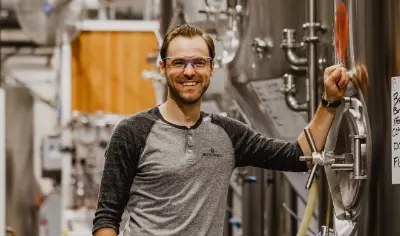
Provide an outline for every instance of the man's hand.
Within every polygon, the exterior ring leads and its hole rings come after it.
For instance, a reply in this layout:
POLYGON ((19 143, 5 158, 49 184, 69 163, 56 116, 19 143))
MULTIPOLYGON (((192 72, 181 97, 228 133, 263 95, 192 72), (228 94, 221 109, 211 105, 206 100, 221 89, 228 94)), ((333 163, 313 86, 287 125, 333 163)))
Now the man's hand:
POLYGON ((324 90, 325 88, 324 99, 325 99, 329 101, 335 101, 339 100, 343 98, 347 90, 347 87, 350 80, 349 76, 346 69, 341 65, 335 65, 325 69, 324 76, 324 90))
MULTIPOLYGON (((324 99, 333 102, 342 99, 346 93, 348 84, 350 80, 346 69, 341 65, 334 65, 326 69, 324 75, 324 86, 325 88, 324 99)), ((323 150, 325 145, 326 139, 332 124, 333 120, 335 116, 335 109, 328 109, 320 105, 317 110, 313 118, 308 127, 314 139, 316 145, 317 151, 323 150)), ((311 151, 306 138, 306 137, 303 131, 299 137, 298 141, 301 148, 305 156, 311 156, 311 151)), ((310 168, 313 164, 308 163, 310 168)))
POLYGON ((94 233, 94 236, 117 236, 117 232, 114 229, 110 228, 102 228, 98 230, 94 233))

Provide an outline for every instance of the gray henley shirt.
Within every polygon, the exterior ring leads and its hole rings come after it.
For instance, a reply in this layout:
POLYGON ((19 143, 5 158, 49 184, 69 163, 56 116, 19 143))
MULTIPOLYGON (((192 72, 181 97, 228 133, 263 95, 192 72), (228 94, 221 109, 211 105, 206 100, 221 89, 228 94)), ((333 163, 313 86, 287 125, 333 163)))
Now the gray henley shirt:
POLYGON ((307 172, 306 162, 300 162, 299 157, 303 154, 297 142, 292 143, 263 136, 237 120, 213 114, 201 113, 201 117, 193 127, 184 127, 171 124, 161 116, 157 106, 122 120, 116 127, 105 153, 105 162, 97 208, 93 224, 93 233, 103 227, 114 228, 119 234, 119 226, 125 206, 130 216, 122 235, 126 236, 219 236, 223 235, 226 200, 231 175, 235 167, 250 166, 283 171, 307 172))

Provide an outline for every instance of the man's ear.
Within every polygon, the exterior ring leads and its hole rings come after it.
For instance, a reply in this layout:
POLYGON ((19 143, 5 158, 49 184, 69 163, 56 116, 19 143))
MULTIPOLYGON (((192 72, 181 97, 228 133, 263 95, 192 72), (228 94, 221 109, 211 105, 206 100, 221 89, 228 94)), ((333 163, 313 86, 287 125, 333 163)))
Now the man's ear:
POLYGON ((161 59, 159 62, 160 74, 163 76, 165 76, 165 65, 163 61, 161 59))
POLYGON ((211 64, 211 70, 210 77, 212 77, 214 73, 215 65, 215 61, 213 60, 211 64))

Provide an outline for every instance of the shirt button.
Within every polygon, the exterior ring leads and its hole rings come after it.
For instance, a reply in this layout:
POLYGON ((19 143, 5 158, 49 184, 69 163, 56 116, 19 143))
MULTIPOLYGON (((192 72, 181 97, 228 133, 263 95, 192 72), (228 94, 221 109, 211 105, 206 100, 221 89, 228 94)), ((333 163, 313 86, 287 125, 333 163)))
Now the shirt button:
POLYGON ((193 147, 194 145, 194 141, 192 140, 194 140, 192 135, 189 134, 188 137, 187 143, 189 147, 193 147))

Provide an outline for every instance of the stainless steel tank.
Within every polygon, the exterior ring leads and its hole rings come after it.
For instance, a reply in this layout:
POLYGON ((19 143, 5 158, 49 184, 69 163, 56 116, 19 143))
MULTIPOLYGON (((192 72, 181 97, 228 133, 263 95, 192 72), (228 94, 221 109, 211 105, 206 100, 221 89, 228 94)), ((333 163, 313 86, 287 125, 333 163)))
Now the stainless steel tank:
MULTIPOLYGON (((390 184, 391 175, 390 118, 390 77, 400 74, 399 51, 400 44, 399 35, 400 29, 399 24, 400 10, 399 1, 384 1, 362 0, 350 1, 342 0, 347 9, 349 29, 348 46, 345 65, 354 79, 346 96, 354 98, 350 103, 351 110, 345 111, 341 121, 333 127, 337 132, 331 132, 327 145, 327 150, 331 149, 338 154, 350 153, 354 155, 358 152, 363 166, 350 172, 335 170, 334 181, 332 177, 332 168, 327 170, 330 184, 335 183, 342 189, 341 207, 347 211, 344 221, 356 223, 355 229, 347 232, 353 234, 356 230, 358 235, 400 235, 399 224, 394 223, 400 219, 399 207, 395 200, 400 197, 399 187, 390 184), (363 140, 359 139, 363 134, 367 134, 363 140), (364 173, 367 178, 363 181, 364 173)), ((278 110, 268 105, 274 102, 270 97, 264 98, 259 93, 269 93, 276 84, 265 82, 280 77, 289 71, 296 78, 302 78, 306 66, 310 77, 310 60, 313 60, 314 67, 319 67, 314 73, 320 75, 325 66, 339 63, 334 46, 335 14, 339 1, 268 1, 239 1, 244 5, 241 11, 242 23, 239 28, 240 38, 240 46, 233 59, 228 65, 230 81, 229 90, 233 95, 250 124, 263 133, 273 137, 291 139, 296 137, 281 133, 282 129, 274 125, 274 115, 278 110), (306 5, 311 13, 313 8, 317 9, 315 21, 321 23, 322 29, 317 53, 311 56, 308 50, 308 61, 300 54, 288 50, 284 53, 276 46, 281 40, 283 28, 293 28, 300 32, 299 27, 311 17, 304 15, 306 5), (262 81, 266 85, 258 89, 254 85, 262 81), (263 103, 263 99, 268 100, 267 106, 263 103), (285 62, 291 61, 291 67, 285 62)), ((245 235, 262 235, 256 229, 265 227, 259 222, 260 212, 256 211, 249 215, 243 214, 253 220, 254 230, 245 231, 245 235)), ((284 36, 286 49, 301 49, 301 45, 292 40, 297 38, 292 30, 287 30, 284 36)), ((249 199, 256 200, 263 209, 263 204, 257 201, 264 197, 262 187, 257 189, 248 188, 249 199)), ((268 229, 269 233, 274 232, 284 235, 279 228, 280 221, 272 226, 279 229, 268 229)), ((299 133, 301 128, 300 124, 293 127, 292 134, 299 133)), ((290 127, 290 123, 283 120, 280 125, 290 127)), ((340 221, 336 221, 336 230, 340 231, 340 221)), ((300 80, 296 80, 297 89, 302 87, 300 80)), ((341 210, 337 206, 338 201, 334 198, 335 210, 341 210)), ((257 176, 261 178, 260 170, 253 170, 257 176)), ((355 162, 354 157, 348 161, 355 162)), ((332 194, 335 192, 331 185, 332 194)), ((271 213, 280 215, 276 211, 271 213)))
MULTIPOLYGON (((352 114, 364 114, 368 124, 363 128, 361 123, 356 124, 357 119, 349 113, 345 114, 340 124, 334 124, 327 142, 327 149, 331 149, 337 153, 354 152, 355 147, 348 135, 366 132, 366 139, 360 150, 366 176, 365 180, 356 181, 354 177, 355 171, 351 174, 339 173, 333 181, 341 187, 343 207, 335 207, 340 210, 344 208, 359 215, 348 216, 353 222, 347 225, 343 224, 343 220, 336 220, 336 230, 340 232, 350 233, 360 236, 379 235, 400 235, 400 206, 398 202, 400 198, 400 186, 391 184, 391 171, 392 167, 391 144, 391 77, 400 75, 400 1, 394 0, 375 1, 371 0, 337 0, 323 7, 330 10, 330 14, 335 13, 339 3, 344 3, 348 14, 349 35, 345 66, 349 69, 353 79, 352 86, 350 86, 347 95, 358 99, 360 111, 352 114), (351 225, 355 226, 353 230, 347 230, 351 225), (338 134, 333 134, 336 127, 338 134)), ((332 27, 336 23, 333 16, 330 21, 325 19, 332 27)), ((338 63, 338 57, 334 55, 332 63, 338 63)), ((332 47, 332 54, 335 55, 335 47, 332 47)), ((331 168, 327 167, 328 177, 331 168)))
MULTIPOLYGON (((304 110, 300 112, 290 110, 286 104, 284 95, 282 91, 284 87, 284 75, 288 73, 293 74, 296 78, 294 82, 298 88, 297 97, 299 104, 304 103, 306 99, 306 77, 305 51, 296 50, 297 56, 293 60, 298 60, 296 65, 292 66, 287 63, 287 56, 281 47, 282 39, 282 32, 284 28, 296 29, 299 39, 303 34, 302 23, 306 21, 306 0, 285 0, 281 1, 263 0, 252 0, 250 1, 228 1, 228 5, 233 9, 233 20, 237 20, 230 30, 234 31, 237 27, 235 34, 239 43, 237 50, 227 47, 226 51, 228 74, 228 84, 227 89, 237 103, 250 126, 267 136, 295 141, 307 122, 307 114, 304 110)), ((257 176, 257 184, 244 184, 243 199, 243 235, 293 235, 297 230, 297 222, 283 207, 284 202, 297 213, 297 198, 283 173, 252 168, 248 168, 248 174, 257 176)), ((220 30, 222 40, 227 40, 226 44, 233 43, 229 27, 225 34, 220 30)), ((293 174, 293 178, 304 179, 304 185, 306 178, 299 174, 293 174)), ((307 195, 302 184, 301 188, 303 199, 307 195)))
POLYGON ((33 142, 33 111, 34 99, 26 89, 18 87, 5 87, 6 99, 6 207, 6 224, 15 229, 16 235, 30 235, 34 236, 38 235, 39 218, 38 217, 39 208, 36 204, 36 197, 40 197, 39 187, 34 175, 33 142))
POLYGON ((354 9, 355 19, 353 23, 354 32, 357 36, 352 46, 354 47, 354 62, 359 65, 365 65, 368 73, 368 80, 364 80, 365 94, 368 111, 371 127, 372 151, 371 186, 369 194, 370 201, 367 207, 369 215, 365 219, 359 235, 400 235, 400 205, 398 199, 400 199, 400 185, 391 185, 391 147, 390 143, 391 137, 391 87, 391 76, 400 76, 400 2, 396 0, 375 1, 370 0, 368 1, 355 1, 354 9))

